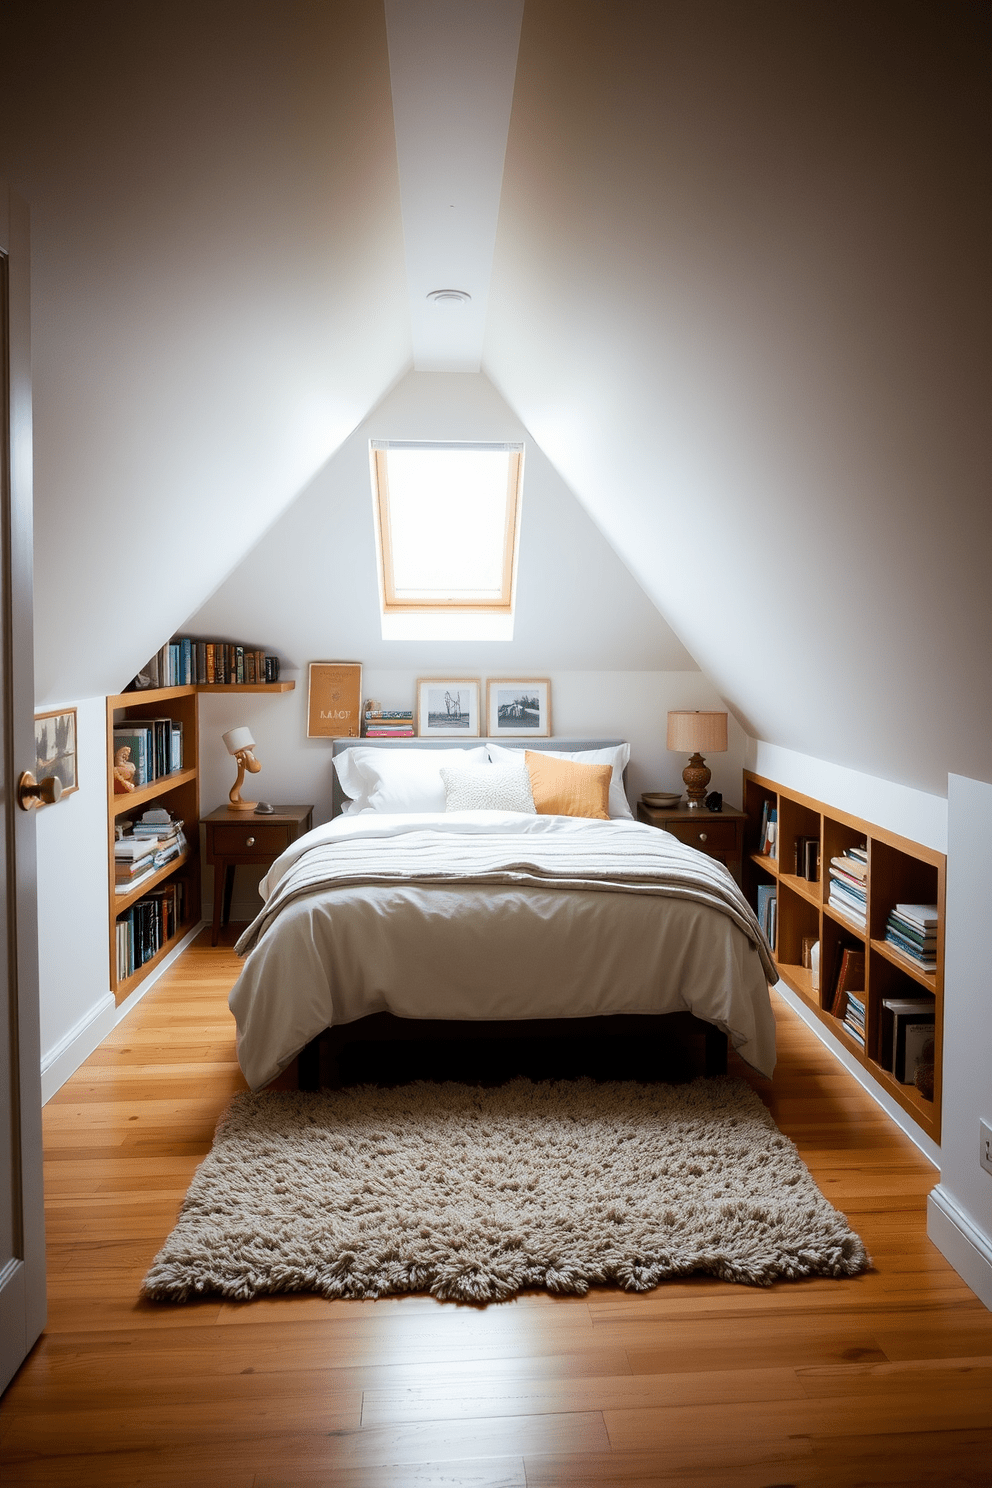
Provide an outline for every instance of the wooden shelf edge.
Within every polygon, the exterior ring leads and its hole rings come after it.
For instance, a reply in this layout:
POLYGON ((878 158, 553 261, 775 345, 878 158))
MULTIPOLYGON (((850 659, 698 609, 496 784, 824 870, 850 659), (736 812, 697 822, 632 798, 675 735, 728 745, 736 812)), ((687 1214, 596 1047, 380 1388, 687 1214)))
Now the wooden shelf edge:
POLYGON ((913 962, 903 956, 886 941, 872 938, 870 943, 873 950, 877 951, 883 958, 916 981, 926 990, 936 997, 937 993, 937 982, 935 974, 927 973, 915 966, 913 962))
POLYGON ((194 684, 193 689, 197 694, 226 693, 285 693, 295 690, 295 680, 287 680, 273 683, 235 684, 194 684))
POLYGON ((803 966, 775 961, 780 976, 792 990, 799 996, 818 1014, 821 1010, 818 990, 813 988, 811 971, 803 966))
POLYGON ((115 920, 132 905, 193 860, 194 854, 188 850, 185 854, 166 863, 152 876, 142 879, 141 883, 132 889, 126 894, 118 895, 114 892, 115 920))
POLYGON ((130 976, 124 980, 113 984, 113 993, 116 1005, 120 1006, 155 969, 174 947, 202 920, 199 903, 191 918, 179 926, 175 934, 167 940, 151 959, 147 961, 130 976))
POLYGON ((819 893, 820 881, 810 881, 793 874, 784 874, 780 872, 778 876, 780 882, 818 909, 822 901, 819 893))
POLYGON ((939 1143, 940 1127, 940 1118, 934 1101, 927 1100, 914 1086, 901 1083, 883 1066, 870 1057, 865 1057, 865 1066, 868 1073, 917 1123, 935 1141, 939 1143))
POLYGON ((122 815, 137 806, 153 800, 177 787, 197 780, 198 771, 194 767, 159 777, 149 785, 128 793, 113 796, 113 816, 122 815))
POLYGON ((773 877, 779 878, 778 859, 765 854, 749 853, 748 859, 773 877))
POLYGON ((179 697, 189 697, 194 695, 197 689, 193 684, 173 687, 153 688, 107 696, 108 709, 113 710, 131 707, 140 704, 173 700, 179 697))

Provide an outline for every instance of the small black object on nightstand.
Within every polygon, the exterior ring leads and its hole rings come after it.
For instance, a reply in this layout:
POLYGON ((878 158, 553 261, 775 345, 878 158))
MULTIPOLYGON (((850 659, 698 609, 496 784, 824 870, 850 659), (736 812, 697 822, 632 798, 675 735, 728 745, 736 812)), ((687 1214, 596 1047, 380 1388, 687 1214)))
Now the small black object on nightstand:
POLYGON ((723 807, 723 801, 722 794, 717 791, 712 791, 706 797, 704 802, 706 809, 712 812, 721 812, 723 807))

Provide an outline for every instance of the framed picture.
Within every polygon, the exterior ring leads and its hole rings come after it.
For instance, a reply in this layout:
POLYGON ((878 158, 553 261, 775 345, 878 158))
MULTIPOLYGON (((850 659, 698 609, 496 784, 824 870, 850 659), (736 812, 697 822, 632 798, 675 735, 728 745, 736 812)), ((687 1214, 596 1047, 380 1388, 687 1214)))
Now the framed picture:
POLYGON ((39 781, 50 776, 56 776, 61 782, 63 796, 78 789, 76 745, 77 711, 74 707, 35 715, 34 726, 36 759, 34 769, 35 778, 39 781))
POLYGON ((360 737, 361 729, 362 665, 354 663, 326 662, 310 662, 309 667, 308 712, 307 736, 311 738, 360 737))
POLYGON ((417 706, 418 734, 423 737, 480 737, 480 679, 458 679, 419 679, 417 685, 417 706))
POLYGON ((548 737, 551 733, 550 685, 549 679, 489 679, 487 683, 487 733, 490 738, 509 737, 548 737))

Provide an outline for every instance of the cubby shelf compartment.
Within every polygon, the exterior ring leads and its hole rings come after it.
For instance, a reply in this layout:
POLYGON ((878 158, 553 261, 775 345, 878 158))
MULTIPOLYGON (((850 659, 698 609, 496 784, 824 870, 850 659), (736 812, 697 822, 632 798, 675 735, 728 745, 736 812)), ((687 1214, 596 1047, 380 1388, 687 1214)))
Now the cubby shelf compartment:
POLYGON ((745 771, 743 797, 748 820, 745 830, 745 891, 753 906, 758 884, 774 878, 778 886, 776 966, 781 977, 859 1063, 935 1142, 940 1141, 945 869, 945 855, 752 773, 745 771), (935 1010, 935 1073, 933 1101, 914 1088, 896 1081, 889 1068, 891 1052, 884 1000, 915 997, 930 994, 935 1010), (928 974, 915 966, 884 940, 886 924, 894 904, 904 902, 938 905, 936 971, 928 974), (862 928, 826 902, 830 859, 864 843, 868 851, 868 925, 862 928), (864 1048, 830 1010, 844 948, 865 950, 866 1035, 864 1048), (820 878, 815 884, 793 874, 796 839, 806 836, 820 837, 820 878), (777 809, 779 857, 773 860, 756 852, 764 803, 777 809), (810 971, 802 966, 802 940, 814 934, 820 943, 820 990, 814 990, 810 971))

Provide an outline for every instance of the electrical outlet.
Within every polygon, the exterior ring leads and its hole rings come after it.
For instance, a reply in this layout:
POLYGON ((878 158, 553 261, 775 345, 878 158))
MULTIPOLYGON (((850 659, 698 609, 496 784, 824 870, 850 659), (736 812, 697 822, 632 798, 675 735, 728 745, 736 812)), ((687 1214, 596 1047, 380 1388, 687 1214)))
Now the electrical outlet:
POLYGON ((992 1174, 992 1126, 983 1120, 980 1123, 980 1163, 983 1168, 992 1174))

